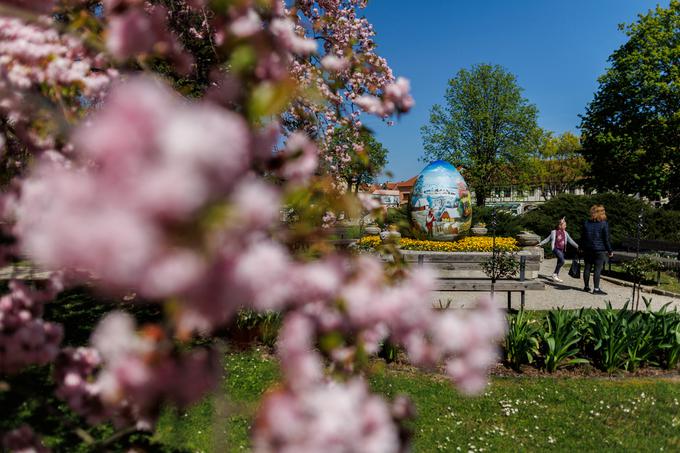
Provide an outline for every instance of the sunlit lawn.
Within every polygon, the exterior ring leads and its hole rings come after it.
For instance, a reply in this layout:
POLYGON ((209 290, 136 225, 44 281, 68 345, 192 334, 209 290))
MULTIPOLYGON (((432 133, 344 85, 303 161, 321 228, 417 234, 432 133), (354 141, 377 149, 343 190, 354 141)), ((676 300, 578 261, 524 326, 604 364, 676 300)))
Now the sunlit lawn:
MULTIPOLYGON (((624 379, 527 377, 494 378, 485 395, 474 398, 462 397, 442 376, 392 369, 388 366, 373 377, 371 383, 374 390, 389 397, 402 393, 411 395, 418 411, 418 417, 412 424, 415 451, 599 451, 680 451, 680 380, 655 378, 628 378, 624 379)), ((278 380, 276 362, 253 352, 228 355, 226 366, 229 376, 222 392, 184 413, 165 413, 161 419, 156 437, 162 443, 195 451, 245 451, 249 449, 248 432, 257 402, 263 392, 278 380)))

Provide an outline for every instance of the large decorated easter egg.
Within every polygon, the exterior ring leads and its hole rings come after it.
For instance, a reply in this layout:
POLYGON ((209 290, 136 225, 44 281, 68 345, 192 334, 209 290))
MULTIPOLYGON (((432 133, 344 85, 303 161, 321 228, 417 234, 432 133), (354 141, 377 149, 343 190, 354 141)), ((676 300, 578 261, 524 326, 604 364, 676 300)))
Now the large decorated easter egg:
POLYGON ((471 217, 472 211, 470 193, 460 172, 451 164, 441 160, 428 164, 419 175, 414 186, 410 202, 411 216, 414 224, 431 238, 439 240, 451 240, 471 228, 471 217))

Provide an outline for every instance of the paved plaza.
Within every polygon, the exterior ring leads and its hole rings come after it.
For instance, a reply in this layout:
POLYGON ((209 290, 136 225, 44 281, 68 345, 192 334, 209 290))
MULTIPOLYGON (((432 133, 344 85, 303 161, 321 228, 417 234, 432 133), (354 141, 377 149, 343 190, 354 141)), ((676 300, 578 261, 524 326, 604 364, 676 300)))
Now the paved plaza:
MULTIPOLYGON (((526 291, 526 309, 535 310, 549 309, 560 307, 571 309, 577 309, 583 307, 591 308, 604 307, 606 301, 610 301, 615 308, 620 308, 631 296, 632 288, 612 283, 603 279, 600 286, 609 295, 601 296, 583 292, 583 279, 572 279, 567 272, 571 261, 567 261, 559 276, 565 281, 561 283, 553 282, 550 278, 555 266, 556 259, 547 259, 542 262, 539 277, 546 285, 546 291, 526 291)), ((445 305, 450 299, 452 308, 463 308, 472 305, 475 299, 484 293, 474 292, 434 292, 431 296, 431 301, 434 306, 438 306, 440 302, 445 305)), ((676 298, 642 292, 644 297, 651 298, 653 307, 658 308, 669 302, 680 309, 680 298, 676 298)), ((507 306, 507 293, 498 293, 497 297, 499 305, 507 306)), ((513 293, 512 298, 513 308, 519 308, 520 302, 520 293, 513 293)))

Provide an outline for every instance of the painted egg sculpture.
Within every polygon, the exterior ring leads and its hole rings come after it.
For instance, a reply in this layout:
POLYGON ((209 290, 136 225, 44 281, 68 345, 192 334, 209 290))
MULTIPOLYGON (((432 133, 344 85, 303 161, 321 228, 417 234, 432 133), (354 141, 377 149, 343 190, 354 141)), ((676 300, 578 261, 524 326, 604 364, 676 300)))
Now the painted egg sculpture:
POLYGON ((470 229, 472 213, 470 192, 460 172, 451 164, 441 160, 428 164, 419 175, 415 183, 411 197, 410 206, 412 219, 415 225, 430 238, 438 240, 452 240, 462 233, 470 229))

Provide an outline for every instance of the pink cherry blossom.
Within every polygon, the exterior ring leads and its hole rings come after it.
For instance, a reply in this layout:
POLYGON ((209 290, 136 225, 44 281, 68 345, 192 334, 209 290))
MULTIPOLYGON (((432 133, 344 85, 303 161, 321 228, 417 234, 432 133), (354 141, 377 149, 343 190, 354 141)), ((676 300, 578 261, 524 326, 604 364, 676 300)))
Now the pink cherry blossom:
POLYGON ((260 16, 254 10, 249 8, 245 14, 232 22, 230 30, 234 35, 240 38, 244 38, 249 37, 261 30, 262 30, 262 22, 260 16))
POLYGON ((33 430, 26 424, 20 426, 20 427, 6 433, 2 438, 2 443, 3 449, 11 453, 47 453, 51 450, 44 446, 33 430))
POLYGON ((318 162, 318 149, 314 143, 303 133, 296 132, 288 138, 285 149, 282 154, 286 161, 280 172, 283 177, 289 180, 300 182, 304 182, 314 173, 317 168, 318 162))
POLYGON ((346 58, 331 54, 323 57, 321 61, 321 64, 326 70, 334 72, 340 72, 345 70, 349 67, 350 63, 346 58))
POLYGON ((29 365, 44 365, 52 361, 56 357, 63 334, 62 326, 56 323, 46 322, 42 319, 44 301, 54 296, 52 292, 45 295, 31 289, 19 281, 11 281, 10 286, 10 293, 0 297, 0 373, 15 373, 29 365))
POLYGON ((344 384, 335 382, 308 387, 304 393, 281 391, 270 394, 265 399, 261 410, 256 421, 254 436, 254 451, 260 453, 275 452, 290 452, 309 453, 323 451, 341 452, 356 451, 371 453, 386 453, 399 451, 399 438, 388 405, 378 397, 369 394, 365 384, 359 380, 354 380, 344 384))

